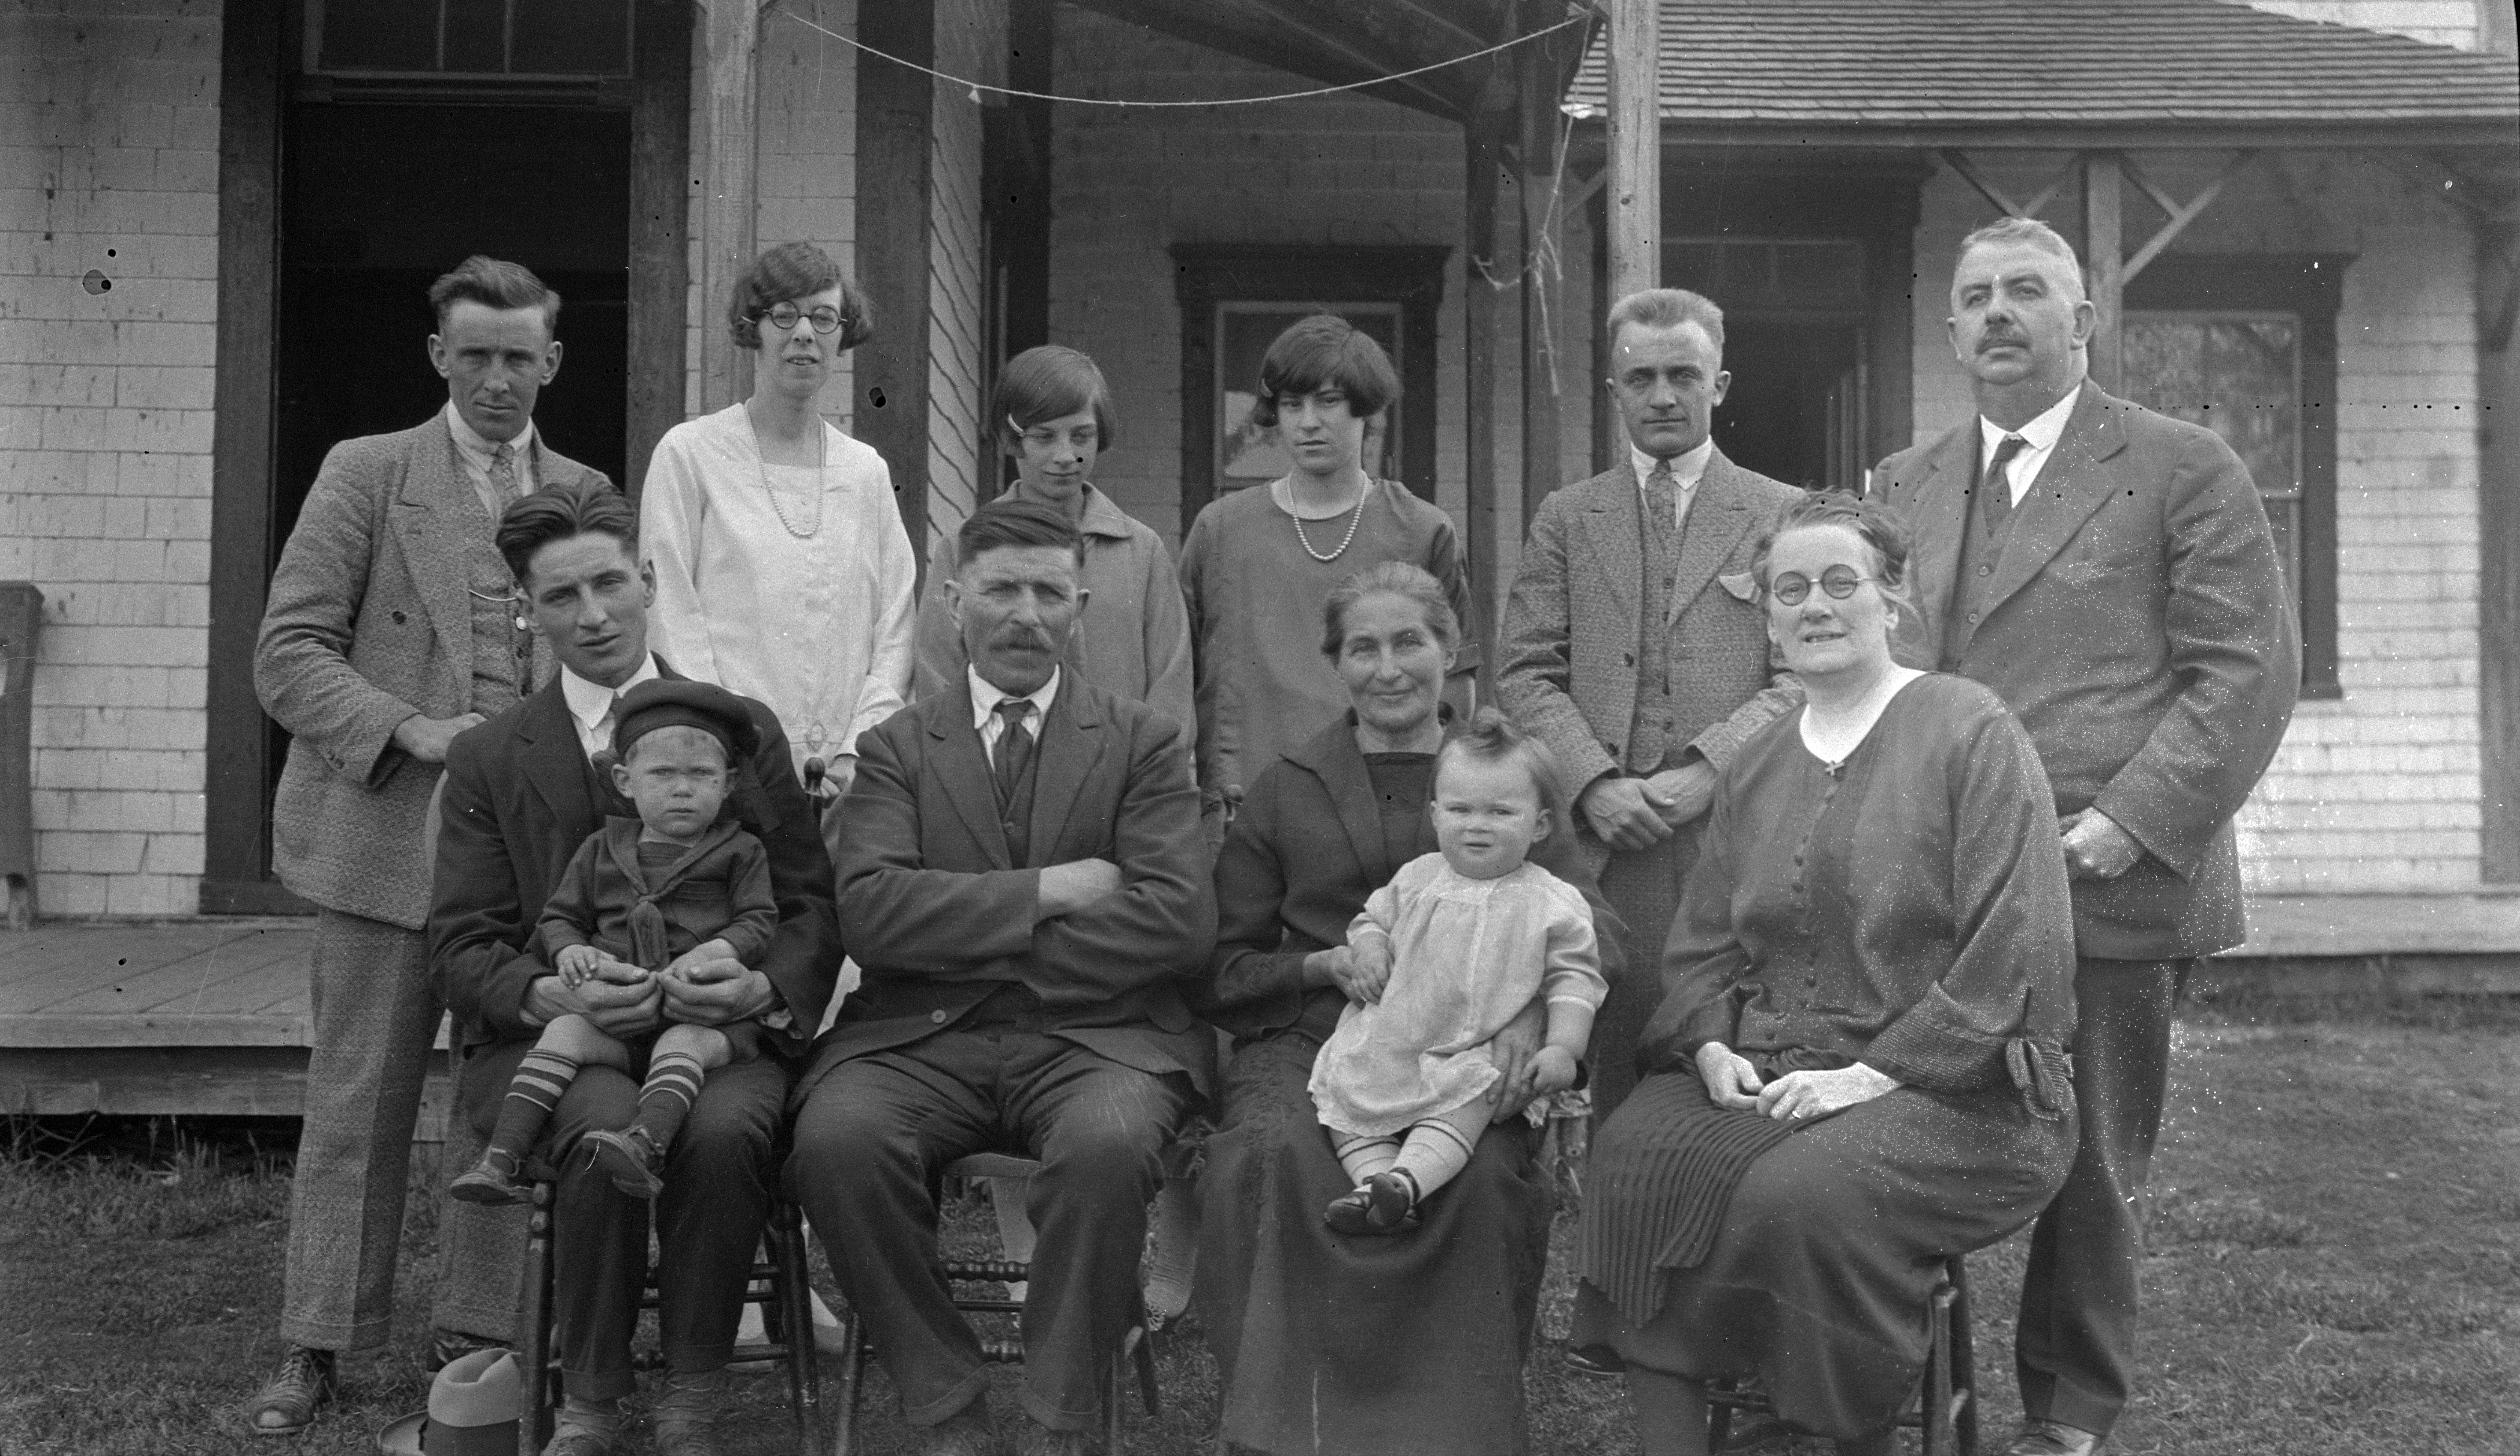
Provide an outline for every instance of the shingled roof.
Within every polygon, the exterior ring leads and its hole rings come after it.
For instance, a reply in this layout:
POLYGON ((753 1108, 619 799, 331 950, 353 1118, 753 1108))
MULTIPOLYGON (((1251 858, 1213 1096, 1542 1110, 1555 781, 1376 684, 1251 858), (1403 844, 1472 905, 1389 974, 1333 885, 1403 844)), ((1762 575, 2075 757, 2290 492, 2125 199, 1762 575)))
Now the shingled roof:
MULTIPOLYGON (((2309 140, 2302 127, 2330 135, 2405 136, 2411 142, 2520 146, 2520 70, 2508 57, 2461 52, 2382 33, 2274 15, 2224 0, 1662 0, 1659 94, 1665 127, 1727 134, 1827 134, 1842 142, 1894 133, 1927 141, 1937 134, 2068 131, 2254 133, 2263 141, 2309 140)), ((1605 115, 1607 67, 1598 38, 1567 94, 1566 109, 1580 119, 1605 115)))

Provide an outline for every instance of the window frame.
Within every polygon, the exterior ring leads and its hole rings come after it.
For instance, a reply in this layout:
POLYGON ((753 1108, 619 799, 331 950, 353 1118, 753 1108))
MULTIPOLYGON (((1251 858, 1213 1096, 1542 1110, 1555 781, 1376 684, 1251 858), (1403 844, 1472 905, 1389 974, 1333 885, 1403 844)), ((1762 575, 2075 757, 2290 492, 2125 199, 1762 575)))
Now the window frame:
POLYGON ((2337 522, 2337 326, 2344 274, 2355 255, 2339 253, 2272 253, 2218 254, 2164 253, 2123 288, 2122 308, 2125 314, 2155 313, 2242 316, 2287 312, 2298 321, 2300 432, 2299 527, 2302 667, 2301 697, 2332 701, 2344 697, 2338 674, 2337 522))

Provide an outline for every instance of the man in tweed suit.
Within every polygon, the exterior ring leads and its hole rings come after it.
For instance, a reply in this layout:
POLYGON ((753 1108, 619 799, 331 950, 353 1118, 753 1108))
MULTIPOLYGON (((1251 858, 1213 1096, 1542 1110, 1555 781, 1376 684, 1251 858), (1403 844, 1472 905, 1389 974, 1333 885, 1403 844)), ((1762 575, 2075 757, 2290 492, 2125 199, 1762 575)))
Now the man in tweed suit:
MULTIPOLYGON (((537 488, 605 478, 544 447, 532 429, 532 406, 562 361, 553 330, 562 300, 522 266, 475 255, 430 287, 437 325, 428 355, 448 385, 448 406, 415 429, 343 441, 328 454, 272 579, 252 672, 262 706, 292 737, 273 811, 274 860, 285 885, 319 907, 311 972, 314 1034, 293 1188, 281 1332, 291 1347, 248 1412, 253 1432, 273 1436, 301 1431, 335 1391, 337 1354, 381 1345, 387 1336, 411 1135, 441 1007, 429 975, 425 933, 431 880, 423 825, 451 739, 530 691, 539 667, 492 531, 505 506, 537 488)), ((442 1345, 463 1343, 456 1331, 505 1330, 515 1305, 514 1261, 462 1258, 461 1247, 483 1234, 451 1217, 436 1310, 442 1345)))
POLYGON ((2024 1422, 2006 1456, 2093 1456, 2131 1393, 2142 1233, 2139 1204, 2163 1106, 2173 1009, 2191 961, 2244 939, 2233 817, 2277 749, 2295 703, 2301 666, 2291 603, 2264 507, 2241 461, 2215 432, 2111 397, 2086 379, 2088 341, 2098 321, 2070 243, 2039 221, 2005 219, 1963 239, 1951 290, 1950 342, 1972 382, 1977 416, 1935 442, 1897 454, 1876 468, 1868 487, 1911 525, 1913 601, 1895 646, 1908 665, 1960 674, 1995 689, 2030 732, 2053 787, 2072 890, 2078 958, 2074 1084, 2082 1125, 2082 1147, 2065 1185, 2035 1226, 2015 1337, 2024 1422))
POLYGON ((1722 310, 1702 295, 1680 289, 1645 289, 1620 300, 1607 316, 1613 373, 1607 382, 1627 428, 1627 458, 1605 473, 1550 495, 1535 517, 1508 605, 1498 690, 1508 710, 1551 747, 1577 799, 1578 843, 1627 928, 1626 966, 1597 1017, 1590 1059, 1596 1120, 1606 1116, 1634 1085, 1636 1037, 1658 1002, 1661 953, 1719 772, 1745 738, 1801 700, 1801 688, 1775 654, 1750 572, 1756 545, 1801 491, 1733 465, 1710 440, 1712 412, 1727 393, 1722 310))

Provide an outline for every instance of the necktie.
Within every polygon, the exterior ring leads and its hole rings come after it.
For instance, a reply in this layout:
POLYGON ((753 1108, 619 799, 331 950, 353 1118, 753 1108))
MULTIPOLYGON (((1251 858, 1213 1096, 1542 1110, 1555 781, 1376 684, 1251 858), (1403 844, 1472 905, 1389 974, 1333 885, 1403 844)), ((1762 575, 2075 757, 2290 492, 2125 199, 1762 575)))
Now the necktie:
POLYGON ((1679 486, 1667 461, 1658 460, 1644 481, 1645 497, 1656 533, 1668 544, 1676 539, 1679 486))
POLYGON ((616 710, 620 695, 617 691, 608 699, 604 712, 591 730, 591 741, 593 745, 589 750, 590 759, 594 754, 610 749, 616 726, 616 710))
POLYGON ((2029 447, 2026 439, 2016 434, 2006 434, 1999 443, 1982 478, 1981 486, 1986 492, 1983 502, 1983 517, 1990 534, 2001 532, 2013 508, 2013 494, 2007 471, 2012 460, 2029 447))
POLYGON ((502 442, 497 448, 488 471, 488 476, 502 511, 525 494, 514 442, 502 442))
POLYGON ((1029 698, 1005 698, 997 704, 995 710, 1003 720, 1003 729, 997 746, 995 775, 998 800, 1002 813, 1012 810, 1020 781, 1033 754, 1035 737, 1025 725, 1033 706, 1029 698))

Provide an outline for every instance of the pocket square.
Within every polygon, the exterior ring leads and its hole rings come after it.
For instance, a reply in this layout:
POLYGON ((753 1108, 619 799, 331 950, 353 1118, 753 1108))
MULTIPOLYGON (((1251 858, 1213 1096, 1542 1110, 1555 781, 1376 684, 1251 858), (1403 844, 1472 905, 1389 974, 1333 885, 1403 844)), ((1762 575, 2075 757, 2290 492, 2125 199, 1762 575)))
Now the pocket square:
POLYGON ((1759 596, 1759 590, 1752 573, 1745 571, 1740 573, 1721 574, 1716 579, 1730 595, 1744 602, 1755 603, 1759 596))

